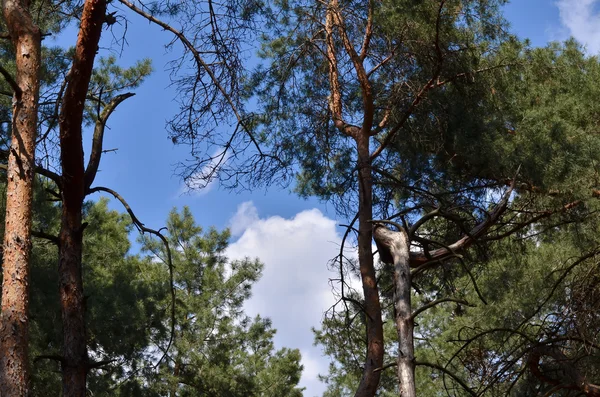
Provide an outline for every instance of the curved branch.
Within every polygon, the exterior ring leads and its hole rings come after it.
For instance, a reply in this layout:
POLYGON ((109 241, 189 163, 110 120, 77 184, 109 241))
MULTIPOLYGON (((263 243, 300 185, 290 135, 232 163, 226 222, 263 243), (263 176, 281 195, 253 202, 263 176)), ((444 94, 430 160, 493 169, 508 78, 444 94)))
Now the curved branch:
POLYGON ((418 228, 431 219, 432 219, 436 217, 441 214, 441 208, 437 208, 432 211, 426 214, 419 219, 412 225, 408 231, 409 238, 411 238, 412 239, 418 229, 418 228))
MULTIPOLYGON (((429 252, 429 257, 422 252, 410 252, 410 263, 411 267, 417 267, 432 261, 440 260, 455 255, 455 252, 465 249, 469 247, 489 230, 489 228, 497 222, 506 209, 511 195, 515 188, 516 176, 500 201, 489 215, 486 220, 476 226, 466 235, 454 243, 442 248, 437 249, 429 252)), ((518 175, 519 170, 516 171, 518 175)))
POLYGON ((176 304, 172 256, 168 240, 159 230, 155 230, 147 227, 141 222, 139 220, 125 199, 117 192, 109 188, 98 186, 89 190, 89 194, 97 192, 105 192, 110 194, 121 202, 130 216, 134 224, 142 234, 147 233, 154 235, 161 239, 165 247, 167 254, 167 264, 169 268, 171 302, 171 334, 166 349, 164 349, 164 353, 155 365, 156 368, 167 355, 168 351, 171 346, 174 339, 176 322, 175 313, 175 302, 176 304))
POLYGON ((448 302, 453 302, 462 304, 466 306, 474 307, 475 306, 469 303, 469 302, 465 300, 447 297, 448 298, 441 298, 433 301, 422 306, 414 311, 411 318, 414 320, 418 315, 427 310, 436 306, 441 303, 448 302))
POLYGON ((467 392, 472 396, 477 397, 477 393, 476 393, 462 380, 455 374, 447 369, 437 364, 427 362, 419 361, 415 361, 415 366, 424 366, 432 368, 437 370, 451 377, 455 381, 467 392))
POLYGON ((569 359, 561 350, 556 347, 550 346, 538 346, 531 351, 527 362, 533 374, 541 381, 557 387, 559 389, 577 390, 582 392, 587 396, 596 397, 600 397, 600 386, 588 382, 585 376, 581 374, 573 364, 573 360, 569 359), (542 356, 551 357, 557 365, 561 367, 565 373, 568 382, 566 384, 563 380, 547 377, 540 368, 540 360, 542 356))
POLYGON ((387 364, 386 364, 381 367, 374 369, 373 372, 380 372, 384 370, 392 367, 397 366, 397 362, 391 362, 387 364))
POLYGON ((108 119, 117 106, 125 100, 135 95, 134 93, 125 93, 114 97, 104 108, 100 114, 95 124, 91 153, 88 164, 85 171, 85 189, 88 190, 93 182, 97 173, 102 154, 103 139, 106 123, 108 119))

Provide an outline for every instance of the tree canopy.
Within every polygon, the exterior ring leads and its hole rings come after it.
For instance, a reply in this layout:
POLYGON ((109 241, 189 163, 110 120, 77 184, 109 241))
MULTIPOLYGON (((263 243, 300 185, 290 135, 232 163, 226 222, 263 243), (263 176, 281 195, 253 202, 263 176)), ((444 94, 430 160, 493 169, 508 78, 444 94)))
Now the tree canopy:
POLYGON ((226 255, 230 232, 200 227, 188 207, 170 213, 163 229, 148 228, 118 191, 94 183, 103 157, 106 122, 154 70, 151 60, 143 59, 125 69, 116 55, 98 56, 101 36, 110 29, 120 35, 112 45, 127 42, 126 19, 136 17, 160 27, 179 51, 169 66, 179 109, 166 124, 165 137, 189 149, 190 159, 181 161, 176 171, 193 190, 218 179, 225 188, 242 189, 273 185, 292 186, 297 195, 331 202, 346 228, 339 254, 331 263, 339 277, 333 281, 338 302, 328 311, 314 337, 330 360, 325 396, 389 396, 600 395, 598 253, 600 140, 598 136, 600 62, 573 39, 536 48, 514 36, 503 16, 504 0, 260 1, 253 0, 199 1, 49 1, 5 0, 0 28, 0 145, 4 248, 0 356, 0 394, 82 396, 87 392, 99 395, 196 396, 302 396, 300 351, 274 345, 275 330, 267 317, 249 317, 242 308, 264 267, 259 259, 230 260, 226 255), (43 38, 77 25, 73 48, 49 47, 43 38), (93 192, 111 195, 126 213, 110 210, 106 199, 88 201, 93 192), (90 154, 84 156, 85 131, 90 131, 90 154), (129 241, 134 229, 142 233, 136 244, 129 241), (346 255, 349 245, 357 256, 346 255))

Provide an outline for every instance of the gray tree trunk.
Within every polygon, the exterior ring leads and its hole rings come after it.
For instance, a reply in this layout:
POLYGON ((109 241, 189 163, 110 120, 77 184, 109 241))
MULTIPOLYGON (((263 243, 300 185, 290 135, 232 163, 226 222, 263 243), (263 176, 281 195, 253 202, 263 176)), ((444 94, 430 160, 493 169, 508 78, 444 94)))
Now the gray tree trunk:
POLYGON ((414 325, 411 304, 411 282, 410 261, 409 242, 407 232, 402 228, 398 231, 392 231, 380 224, 376 224, 373 233, 382 261, 394 266, 394 297, 395 319, 399 344, 397 363, 397 373, 401 397, 416 397, 415 376, 414 343, 413 339, 414 325))

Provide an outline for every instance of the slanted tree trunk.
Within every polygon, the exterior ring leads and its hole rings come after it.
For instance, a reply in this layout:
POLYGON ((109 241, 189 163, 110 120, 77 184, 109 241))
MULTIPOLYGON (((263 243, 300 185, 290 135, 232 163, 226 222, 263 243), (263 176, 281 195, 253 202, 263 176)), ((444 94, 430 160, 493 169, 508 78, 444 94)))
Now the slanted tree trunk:
POLYGON ((83 397, 86 393, 86 380, 88 368, 88 358, 86 342, 85 309, 82 275, 82 246, 83 236, 82 211, 86 190, 86 184, 82 138, 82 128, 84 105, 96 55, 106 12, 106 0, 87 0, 84 5, 72 68, 67 77, 68 81, 63 101, 59 120, 62 174, 62 212, 59 251, 59 283, 63 329, 63 356, 63 397, 83 397))
POLYGON ((4 0, 2 12, 16 53, 16 78, 5 75, 13 89, 12 129, 11 146, 8 158, 6 210, 3 261, 3 276, 0 324, 0 395, 15 397, 28 395, 28 355, 29 263, 31 248, 31 229, 33 189, 35 162, 35 146, 39 90, 39 75, 41 52, 41 36, 39 28, 35 25, 29 13, 29 0, 4 0))
POLYGON ((411 303, 411 277, 409 243, 407 232, 402 228, 396 232, 390 230, 380 224, 376 224, 373 233, 381 258, 383 262, 394 266, 394 298, 395 320, 399 344, 397 363, 397 373, 401 397, 416 397, 415 374, 415 362, 413 336, 414 326, 411 303))

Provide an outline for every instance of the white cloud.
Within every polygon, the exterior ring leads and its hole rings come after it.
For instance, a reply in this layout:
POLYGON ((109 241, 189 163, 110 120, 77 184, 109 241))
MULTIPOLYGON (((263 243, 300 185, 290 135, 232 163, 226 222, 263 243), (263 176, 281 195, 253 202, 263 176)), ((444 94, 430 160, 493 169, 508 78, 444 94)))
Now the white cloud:
POLYGON ((244 231, 255 223, 259 221, 258 212, 252 201, 248 201, 243 203, 238 206, 236 214, 230 219, 229 224, 229 228, 231 232, 232 236, 240 236, 244 231))
POLYGON ((321 395, 325 387, 317 378, 317 374, 327 371, 328 361, 321 353, 320 348, 313 346, 314 337, 310 327, 319 327, 323 314, 335 302, 328 279, 337 277, 336 273, 328 270, 327 262, 338 254, 341 238, 336 229, 336 222, 328 218, 316 209, 300 212, 290 219, 275 216, 264 219, 259 218, 257 209, 250 201, 240 205, 230 224, 235 233, 241 234, 240 238, 229 246, 227 254, 229 258, 258 257, 265 265, 262 278, 253 288, 253 297, 246 303, 245 310, 251 316, 258 314, 271 318, 276 329, 275 343, 278 348, 285 347, 300 349, 303 356, 302 362, 305 368, 301 381, 301 386, 306 387, 305 396, 310 397, 321 395))
POLYGON ((600 2, 599 0, 559 0, 555 3, 558 8, 561 22, 569 31, 573 37, 586 46, 588 52, 595 55, 600 52, 600 13, 598 9, 600 2))

